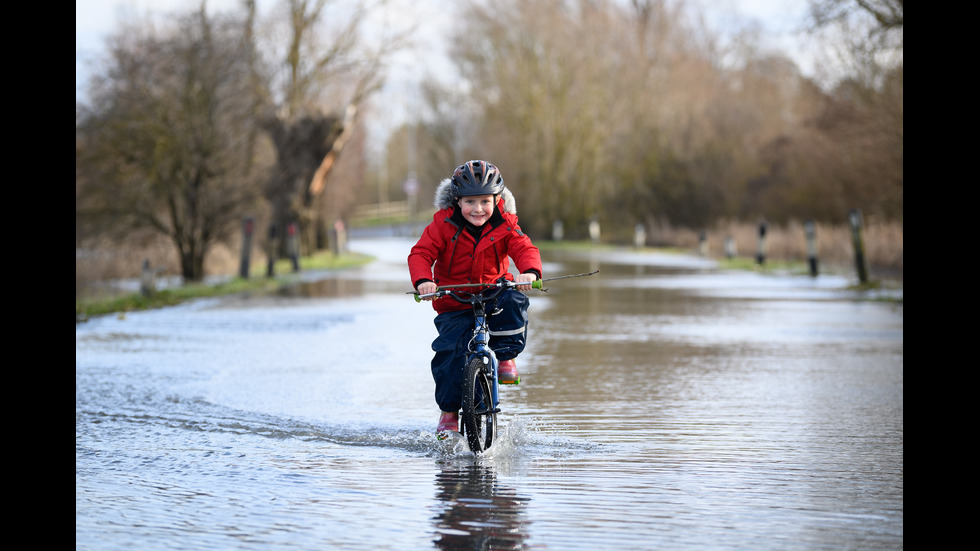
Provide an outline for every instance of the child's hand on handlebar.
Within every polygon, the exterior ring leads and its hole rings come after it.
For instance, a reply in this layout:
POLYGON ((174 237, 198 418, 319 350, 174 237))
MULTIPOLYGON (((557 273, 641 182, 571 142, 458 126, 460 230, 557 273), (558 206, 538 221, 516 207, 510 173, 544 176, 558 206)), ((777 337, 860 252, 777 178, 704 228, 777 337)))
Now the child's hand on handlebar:
POLYGON ((516 275, 515 282, 517 285, 517 289, 521 291, 528 291, 532 289, 532 283, 537 280, 537 276, 532 273, 523 273, 516 275))
POLYGON ((430 295, 434 293, 439 289, 435 282, 427 281, 422 283, 418 286, 417 291, 420 296, 422 300, 430 301, 434 300, 435 296, 430 296, 426 297, 425 295, 430 295))

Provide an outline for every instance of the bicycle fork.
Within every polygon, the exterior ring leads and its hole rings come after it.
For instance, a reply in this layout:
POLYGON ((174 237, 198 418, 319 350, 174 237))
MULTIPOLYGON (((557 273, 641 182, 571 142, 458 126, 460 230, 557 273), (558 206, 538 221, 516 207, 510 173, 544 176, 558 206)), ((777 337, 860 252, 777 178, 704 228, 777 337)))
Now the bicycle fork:
POLYGON ((494 409, 499 405, 498 391, 498 367, 499 363, 494 352, 489 346, 489 340, 490 332, 487 323, 485 313, 481 307, 475 314, 475 320, 474 333, 469 346, 469 353, 467 357, 467 364, 473 357, 481 357, 483 361, 485 371, 492 381, 492 402, 494 409))

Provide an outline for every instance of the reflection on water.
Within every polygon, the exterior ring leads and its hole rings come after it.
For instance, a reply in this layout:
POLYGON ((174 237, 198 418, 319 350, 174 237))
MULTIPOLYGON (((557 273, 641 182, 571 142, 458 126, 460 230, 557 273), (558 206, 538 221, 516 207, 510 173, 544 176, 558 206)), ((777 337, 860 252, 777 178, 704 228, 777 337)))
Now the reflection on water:
POLYGON ((444 461, 435 479, 436 497, 442 504, 442 509, 433 519, 437 536, 434 542, 437 548, 448 550, 512 550, 524 548, 524 539, 529 527, 524 515, 527 499, 517 494, 516 490, 498 482, 493 465, 480 462, 460 461, 444 461))

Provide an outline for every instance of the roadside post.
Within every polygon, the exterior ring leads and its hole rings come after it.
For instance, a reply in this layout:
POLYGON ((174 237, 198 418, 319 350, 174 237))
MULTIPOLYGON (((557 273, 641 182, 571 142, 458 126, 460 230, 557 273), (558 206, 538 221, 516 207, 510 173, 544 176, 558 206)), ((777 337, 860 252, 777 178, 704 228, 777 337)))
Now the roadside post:
POLYGON ((333 228, 332 251, 335 256, 339 256, 346 253, 347 249, 346 241, 347 241, 345 226, 342 220, 338 219, 334 223, 333 228))
POLYGON ((274 265, 277 257, 276 248, 277 230, 275 224, 270 224, 268 229, 266 249, 267 249, 267 267, 266 276, 270 278, 275 277, 275 269, 274 265))
POLYGON ((769 225, 764 221, 760 221, 758 228, 758 244, 756 260, 759 265, 763 265, 765 261, 767 249, 766 240, 767 226, 769 225))
POLYGON ((149 259, 144 259, 141 270, 140 290, 142 295, 146 297, 153 295, 156 291, 156 270, 151 267, 149 259))
POLYGON ((300 272, 299 259, 299 253, 297 224, 292 222, 287 225, 287 251, 293 266, 293 272, 300 272))
POLYGON ((600 225, 597 217, 593 217, 589 222, 588 229, 591 241, 593 245, 598 245, 600 242, 600 225))
POLYGON ((644 225, 641 223, 637 223, 634 228, 634 247, 638 249, 643 248, 646 244, 646 234, 644 225))
POLYGON ((855 256, 856 268, 860 283, 867 283, 868 279, 868 274, 864 251, 862 232, 863 219, 860 209, 851 209, 848 216, 852 232, 852 238, 855 256))
POLYGON ((818 275, 818 266, 815 222, 811 219, 807 219, 804 223, 804 229, 806 238, 808 262, 809 262, 810 274, 813 278, 818 275))
POLYGON ((254 229, 254 219, 251 217, 245 217, 243 223, 243 235, 239 276, 245 279, 249 278, 249 268, 251 263, 250 256, 252 245, 252 237, 254 229))
POLYGON ((737 248, 735 239, 731 236, 726 236, 724 246, 726 258, 730 260, 735 258, 737 255, 737 248))

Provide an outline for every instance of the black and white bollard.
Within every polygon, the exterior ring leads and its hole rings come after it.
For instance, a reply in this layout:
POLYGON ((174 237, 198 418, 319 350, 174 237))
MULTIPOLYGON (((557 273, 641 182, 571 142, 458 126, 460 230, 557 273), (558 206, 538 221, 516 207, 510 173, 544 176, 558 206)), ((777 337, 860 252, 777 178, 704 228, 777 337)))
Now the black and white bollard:
POLYGON ((767 250, 766 238, 767 228, 767 223, 763 221, 759 223, 758 232, 758 243, 756 259, 757 263, 760 265, 764 264, 767 250))

